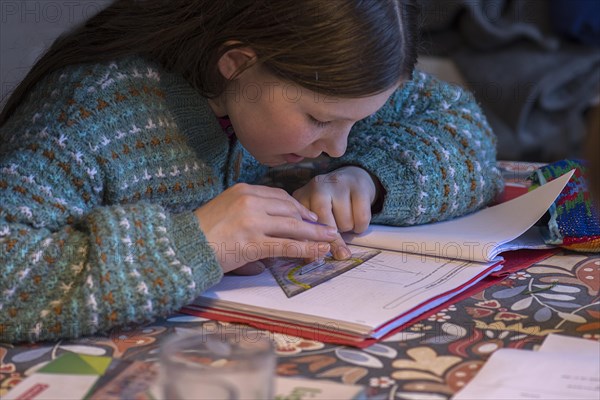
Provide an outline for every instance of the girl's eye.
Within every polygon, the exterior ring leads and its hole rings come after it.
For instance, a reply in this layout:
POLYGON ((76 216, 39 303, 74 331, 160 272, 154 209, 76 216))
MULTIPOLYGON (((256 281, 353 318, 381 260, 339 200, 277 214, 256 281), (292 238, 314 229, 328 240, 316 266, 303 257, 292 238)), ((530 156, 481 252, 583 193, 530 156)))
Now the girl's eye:
POLYGON ((309 115, 309 119, 310 119, 312 123, 320 128, 323 128, 327 126, 330 122, 328 121, 322 121, 318 120, 311 115, 309 115))

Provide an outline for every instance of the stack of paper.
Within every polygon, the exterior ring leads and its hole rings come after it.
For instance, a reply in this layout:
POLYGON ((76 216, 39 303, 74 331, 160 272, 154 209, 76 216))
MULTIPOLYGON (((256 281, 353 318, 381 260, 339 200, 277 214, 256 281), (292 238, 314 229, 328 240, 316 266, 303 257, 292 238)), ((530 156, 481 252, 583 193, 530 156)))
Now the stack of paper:
POLYGON ((461 391, 456 394, 453 400, 529 400, 533 399, 556 400, 600 400, 600 343, 596 340, 588 340, 557 335, 550 335, 537 352, 528 350, 502 349, 495 352, 478 373, 461 391))

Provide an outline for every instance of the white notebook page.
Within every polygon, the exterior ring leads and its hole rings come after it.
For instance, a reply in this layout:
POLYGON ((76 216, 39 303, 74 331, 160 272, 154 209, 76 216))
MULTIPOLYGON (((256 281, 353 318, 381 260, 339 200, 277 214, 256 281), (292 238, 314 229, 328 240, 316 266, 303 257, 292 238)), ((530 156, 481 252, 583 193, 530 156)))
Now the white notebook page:
MULTIPOLYGON (((381 325, 407 312, 432 298, 454 290, 458 287, 480 275, 491 272, 490 268, 494 263, 483 264, 464 261, 443 259, 405 253, 382 251, 383 252, 363 264, 347 272, 291 298, 286 296, 269 271, 255 276, 225 276, 219 284, 204 293, 195 303, 207 306, 212 306, 250 312, 280 320, 301 321, 310 323, 314 322, 327 325, 334 329, 338 327, 343 330, 343 326, 347 324, 351 330, 367 334, 381 325), (285 317, 291 314, 291 318, 285 317)), ((356 247, 351 246, 352 251, 360 250, 356 247)))

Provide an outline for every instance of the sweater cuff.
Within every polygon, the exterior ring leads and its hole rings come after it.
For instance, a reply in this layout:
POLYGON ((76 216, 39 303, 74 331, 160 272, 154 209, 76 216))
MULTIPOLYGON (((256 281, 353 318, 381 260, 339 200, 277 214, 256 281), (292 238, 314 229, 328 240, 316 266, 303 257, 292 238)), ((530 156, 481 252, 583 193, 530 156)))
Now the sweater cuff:
POLYGON ((335 169, 345 165, 354 165, 362 168, 374 176, 378 178, 384 190, 383 206, 380 208, 378 213, 372 216, 372 223, 376 223, 400 225, 410 224, 416 205, 417 184, 414 172, 409 171, 407 167, 403 163, 396 161, 391 161, 388 154, 380 149, 374 148, 357 156, 349 154, 340 159, 338 163, 334 163, 335 169))
POLYGON ((193 277, 199 290, 203 291, 219 282, 223 276, 223 271, 219 263, 202 230, 195 215, 191 212, 187 212, 172 216, 171 234, 177 253, 184 263, 192 269, 193 277))

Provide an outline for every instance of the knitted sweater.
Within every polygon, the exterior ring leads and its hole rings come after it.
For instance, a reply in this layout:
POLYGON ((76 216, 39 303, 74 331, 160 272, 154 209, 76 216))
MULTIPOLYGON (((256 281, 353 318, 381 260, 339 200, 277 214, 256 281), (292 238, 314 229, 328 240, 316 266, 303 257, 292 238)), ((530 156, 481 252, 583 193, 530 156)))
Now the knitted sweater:
MULTIPOLYGON (((0 342, 11 342, 79 337, 130 323, 141 323, 176 310, 222 279, 222 271, 192 211, 237 182, 257 182, 267 171, 236 141, 227 138, 207 102, 183 78, 139 57, 129 57, 110 63, 71 66, 49 74, 36 85, 0 131, 0 342)), ((412 80, 401 87, 378 113, 356 124, 350 135, 347 154, 331 162, 331 169, 344 165, 358 165, 378 177, 386 191, 382 211, 372 217, 374 223, 409 225, 451 218, 476 210, 490 201, 501 187, 501 178, 495 166, 495 140, 484 117, 469 94, 417 72, 412 80)))

